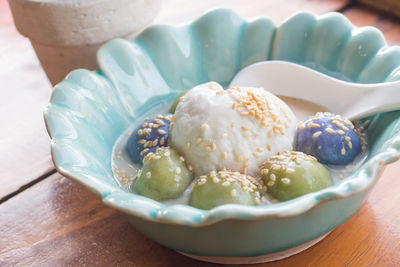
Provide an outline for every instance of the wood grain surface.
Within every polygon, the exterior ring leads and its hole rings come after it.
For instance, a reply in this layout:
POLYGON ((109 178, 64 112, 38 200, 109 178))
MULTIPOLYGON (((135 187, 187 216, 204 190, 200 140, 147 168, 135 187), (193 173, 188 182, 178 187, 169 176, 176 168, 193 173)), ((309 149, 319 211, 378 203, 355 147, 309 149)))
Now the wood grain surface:
POLYGON ((354 6, 345 10, 343 13, 347 17, 357 26, 373 26, 379 29, 383 32, 386 39, 389 45, 400 45, 400 19, 389 15, 385 13, 381 13, 374 10, 374 9, 363 6, 354 6))
POLYGON ((43 175, 53 169, 50 156, 49 145, 49 140, 44 126, 42 112, 50 97, 51 88, 44 73, 28 40, 17 33, 12 20, 6 0, 0 0, 0 79, 1 83, 0 98, 0 186, 0 199, 17 190, 22 186, 43 175))
MULTIPOLYGON (((0 204, 0 266, 218 266, 213 264, 196 261, 181 255, 150 240, 131 227, 121 214, 105 205, 92 193, 58 174, 53 174, 0 204)), ((49 153, 49 140, 45 131, 41 113, 48 100, 51 89, 27 40, 15 31, 5 0, 0 0, 0 79, 3 87, 0 91, 0 120, 2 127, 0 133, 0 198, 13 193, 17 190, 53 170, 49 153)), ((400 178, 400 162, 388 166, 372 192, 365 206, 351 219, 336 229, 321 242, 300 254, 277 262, 252 266, 400 266, 400 178)), ((347 6, 348 1, 336 0, 331 1, 313 0, 265 1, 218 1, 214 0, 190 2, 181 0, 167 0, 164 5, 155 23, 181 23, 194 18, 210 8, 217 6, 233 7, 241 15, 247 17, 269 14, 277 24, 298 9, 309 9, 319 14, 334 10, 340 10, 354 23, 359 26, 372 25, 382 30, 389 44, 400 44, 400 22, 373 10, 355 5, 347 6)))

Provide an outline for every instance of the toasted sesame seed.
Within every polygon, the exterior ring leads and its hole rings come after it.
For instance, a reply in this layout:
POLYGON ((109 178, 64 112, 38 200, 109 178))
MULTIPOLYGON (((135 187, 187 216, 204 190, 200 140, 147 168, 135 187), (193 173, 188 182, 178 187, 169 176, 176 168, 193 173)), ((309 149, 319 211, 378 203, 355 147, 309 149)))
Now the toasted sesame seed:
POLYGON ((237 190, 236 189, 232 189, 231 192, 231 196, 233 197, 237 196, 237 190))
MULTIPOLYGON (((143 160, 146 161, 146 160, 150 160, 150 158, 155 154, 151 152, 147 154, 144 158, 143 160)), ((139 154, 142 156, 144 156, 144 154, 148 152, 149 149, 145 149, 139 154)))
POLYGON ((161 126, 165 126, 165 124, 162 120, 158 119, 153 120, 159 125, 161 126))
POLYGON ((270 181, 275 181, 276 179, 276 175, 273 173, 271 173, 270 176, 270 181))
POLYGON ((252 153, 254 157, 259 158, 260 157, 259 153, 255 152, 252 153))
POLYGON ((163 146, 165 142, 165 140, 163 136, 160 140, 160 145, 163 146))
POLYGON ((345 135, 345 132, 343 130, 339 130, 336 132, 340 135, 345 135))
POLYGON ((295 169, 289 168, 287 168, 286 171, 288 173, 294 173, 295 171, 295 169))
POLYGON ((290 184, 291 182, 290 178, 283 178, 282 177, 281 182, 285 184, 290 184))
POLYGON ((345 155, 346 153, 346 151, 344 147, 342 147, 341 151, 341 155, 345 155))
POLYGON ((299 124, 297 128, 300 130, 304 130, 306 128, 304 124, 302 123, 303 124, 299 124))
POLYGON ((192 165, 188 165, 188 169, 191 171, 193 171, 193 169, 192 165))
POLYGON ((223 139, 227 138, 229 136, 227 135, 229 134, 225 133, 220 137, 223 139))
POLYGON ((211 83, 210 85, 209 83, 209 88, 212 90, 217 90, 218 88, 215 84, 211 83))
POLYGON ((235 123, 232 122, 231 124, 231 128, 234 128, 235 127, 235 123))
POLYGON ((321 131, 316 131, 318 132, 315 132, 312 136, 313 139, 317 139, 322 133, 321 131))
POLYGON ((147 172, 146 174, 146 178, 149 179, 150 179, 152 175, 151 172, 147 172))
POLYGON ((366 120, 363 125, 364 128, 367 128, 370 122, 370 120, 366 120))
POLYGON ((226 181, 222 183, 222 186, 226 187, 230 185, 231 184, 227 181, 226 181))
POLYGON ((269 173, 269 169, 265 168, 266 169, 261 169, 261 174, 263 175, 267 175, 269 173))
POLYGON ((144 130, 140 129, 137 131, 138 135, 141 135, 139 136, 143 135, 143 131, 144 130))
POLYGON ((152 143, 151 141, 146 141, 144 145, 145 148, 150 147, 151 147, 152 143))
POLYGON ((351 141, 347 141, 349 142, 347 143, 350 150, 351 148, 352 150, 352 142, 351 141))
POLYGON ((347 136, 343 139, 346 139, 344 140, 348 142, 351 141, 351 138, 348 136, 347 136))
POLYGON ((228 153, 226 151, 222 153, 222 158, 225 160, 227 160, 228 156, 228 153))
POLYGON ((146 140, 145 139, 141 139, 137 142, 140 144, 145 144, 146 140))
POLYGON ((167 132, 161 129, 158 129, 157 132, 161 135, 165 135, 166 133, 167 132))
POLYGON ((242 156, 239 156, 237 160, 240 162, 244 161, 248 158, 244 155, 240 155, 242 156))
POLYGON ((308 123, 307 127, 310 128, 320 128, 320 126, 321 125, 317 124, 311 122, 309 123, 308 123))
POLYGON ((199 179, 197 183, 198 185, 202 185, 206 183, 207 182, 206 178, 202 178, 204 179, 199 179))
POLYGON ((343 119, 343 121, 344 123, 352 128, 354 127, 351 121, 347 119, 343 119))
POLYGON ((328 128, 325 129, 325 131, 331 134, 335 134, 336 133, 333 129, 328 127, 328 128))
POLYGON ((349 129, 342 123, 342 119, 340 117, 336 119, 332 118, 331 119, 332 123, 343 130, 344 131, 349 131, 349 129))
POLYGON ((320 150, 321 150, 321 146, 318 146, 317 149, 320 150))
POLYGON ((205 124, 202 124, 200 128, 202 131, 207 131, 205 130, 209 129, 209 125, 205 124))
POLYGON ((153 147, 157 146, 158 144, 159 139, 155 139, 152 144, 153 147))
POLYGON ((212 151, 215 151, 217 147, 216 145, 217 144, 213 142, 211 146, 212 151))
POLYGON ((274 185, 276 183, 274 181, 270 180, 267 184, 268 187, 270 187, 274 185))
POLYGON ((213 178, 212 176, 212 181, 215 183, 219 183, 220 181, 220 179, 218 177, 214 176, 213 178))
POLYGON ((164 156, 169 157, 170 155, 170 151, 166 151, 164 154, 164 156))
POLYGON ((249 130, 251 129, 247 126, 242 126, 241 129, 245 131, 248 130, 249 130))
POLYGON ((267 146, 267 150, 270 151, 271 151, 271 145, 269 143, 267 146))
POLYGON ((249 138, 253 135, 249 132, 245 132, 243 135, 244 138, 249 138))
POLYGON ((180 156, 180 161, 185 162, 185 160, 183 156, 180 156))
POLYGON ((181 173, 181 169, 182 168, 178 167, 175 169, 175 173, 180 174, 181 173))
POLYGON ((150 150, 147 148, 146 148, 140 152, 141 157, 142 156, 150 150))

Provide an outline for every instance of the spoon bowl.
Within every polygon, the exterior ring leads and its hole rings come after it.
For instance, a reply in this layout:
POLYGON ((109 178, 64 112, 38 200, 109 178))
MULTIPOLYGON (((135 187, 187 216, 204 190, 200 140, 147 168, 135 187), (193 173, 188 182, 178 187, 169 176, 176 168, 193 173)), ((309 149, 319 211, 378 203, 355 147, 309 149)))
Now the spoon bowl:
POLYGON ((277 95, 302 99, 316 103, 324 107, 332 113, 339 114, 351 120, 358 119, 379 113, 400 109, 400 82, 391 82, 375 84, 364 84, 348 82, 336 79, 306 67, 293 63, 282 61, 263 61, 248 66, 240 71, 232 80, 229 87, 240 86, 246 86, 261 87, 270 92, 277 95))

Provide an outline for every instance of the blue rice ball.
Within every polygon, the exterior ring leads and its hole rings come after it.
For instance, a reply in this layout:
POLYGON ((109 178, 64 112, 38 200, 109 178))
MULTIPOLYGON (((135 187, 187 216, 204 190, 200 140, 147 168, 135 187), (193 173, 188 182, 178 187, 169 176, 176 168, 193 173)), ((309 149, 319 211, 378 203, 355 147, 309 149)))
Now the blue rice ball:
POLYGON ((154 153, 158 148, 168 146, 168 142, 171 114, 166 115, 158 115, 155 117, 146 120, 137 128, 132 133, 128 141, 127 146, 127 150, 130 157, 133 162, 141 165, 144 157, 149 153, 152 152, 154 153))
POLYGON ((344 119, 339 115, 337 115, 327 112, 322 113, 320 112, 304 121, 299 124, 296 132, 295 149, 297 150, 316 157, 321 163, 335 165, 345 165, 353 162, 355 158, 361 151, 361 141, 351 121, 344 119))

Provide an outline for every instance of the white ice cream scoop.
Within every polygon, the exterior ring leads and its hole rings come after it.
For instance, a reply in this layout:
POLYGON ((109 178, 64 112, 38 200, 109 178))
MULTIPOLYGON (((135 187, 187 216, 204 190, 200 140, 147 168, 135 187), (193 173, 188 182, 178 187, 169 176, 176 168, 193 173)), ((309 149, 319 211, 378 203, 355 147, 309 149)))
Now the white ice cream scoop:
POLYGON ((185 158, 187 164, 191 165, 196 176, 207 175, 212 171, 218 171, 224 169, 245 173, 254 177, 258 175, 260 165, 272 156, 279 152, 292 149, 293 142, 297 124, 297 120, 291 109, 279 98, 261 88, 254 88, 244 87, 225 90, 218 83, 210 82, 195 87, 181 98, 171 121, 170 144, 175 149, 185 158))
POLYGON ((400 82, 391 82, 372 84, 351 83, 336 79, 306 67, 297 64, 281 61, 262 61, 248 66, 239 72, 232 81, 229 87, 238 86, 248 86, 261 87, 273 94, 307 100, 323 106, 328 110, 351 120, 358 119, 375 114, 400 109, 400 82))

